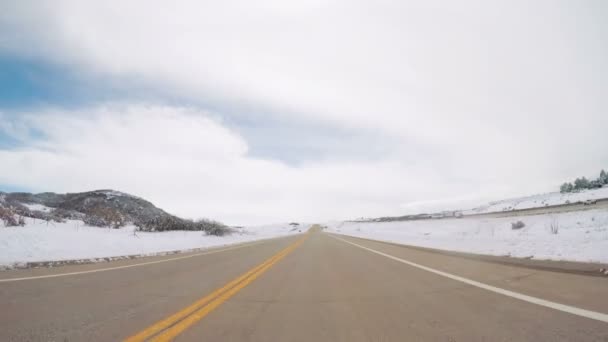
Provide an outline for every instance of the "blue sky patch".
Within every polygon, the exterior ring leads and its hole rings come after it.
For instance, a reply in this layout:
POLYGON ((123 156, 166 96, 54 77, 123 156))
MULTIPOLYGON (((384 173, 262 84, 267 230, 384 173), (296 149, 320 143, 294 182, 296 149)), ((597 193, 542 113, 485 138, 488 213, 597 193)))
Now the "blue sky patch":
POLYGON ((3 184, 0 183, 0 192, 29 192, 32 190, 28 188, 15 185, 3 184))

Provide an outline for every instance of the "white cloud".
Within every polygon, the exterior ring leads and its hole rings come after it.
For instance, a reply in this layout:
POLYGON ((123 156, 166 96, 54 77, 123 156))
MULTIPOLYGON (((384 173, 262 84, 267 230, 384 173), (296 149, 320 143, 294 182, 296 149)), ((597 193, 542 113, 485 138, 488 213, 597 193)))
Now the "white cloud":
POLYGON ((296 219, 308 220, 353 217, 365 214, 385 215, 399 209, 399 200, 424 191, 434 171, 385 160, 372 163, 344 162, 309 163, 298 167, 291 167, 277 161, 252 158, 247 153, 247 145, 238 134, 224 127, 206 113, 184 108, 137 105, 126 106, 116 105, 87 109, 82 112, 54 110, 32 114, 22 113, 14 124, 38 132, 43 138, 38 139, 28 138, 25 147, 11 150, 0 150, 0 183, 25 185, 44 191, 64 191, 73 192, 96 188, 113 188, 143 196, 172 212, 191 217, 208 216, 230 222, 246 223, 296 219), (407 179, 418 179, 416 184, 407 179))
MULTIPOLYGON (((276 206, 287 216, 297 215, 296 205, 282 208, 287 193, 302 200, 304 216, 342 216, 400 213, 400 203, 413 210, 444 202, 444 198, 487 198, 551 190, 564 179, 583 174, 590 175, 608 164, 608 120, 607 87, 608 27, 604 22, 606 7, 588 2, 506 2, 303 1, 289 2, 267 1, 178 2, 122 1, 86 2, 79 1, 17 2, 0 9, 0 49, 19 55, 43 59, 118 81, 136 79, 151 87, 184 97, 216 104, 237 104, 245 116, 249 107, 285 119, 339 127, 352 133, 353 146, 360 147, 363 133, 399 145, 386 152, 370 143, 360 151, 362 159, 331 155, 295 168, 276 160, 255 159, 247 154, 251 142, 207 119, 202 110, 159 107, 142 111, 139 106, 116 109, 94 109, 93 120, 86 112, 65 114, 71 125, 88 127, 94 123, 102 129, 73 129, 90 133, 65 137, 61 113, 49 114, 44 128, 54 146, 36 146, 45 150, 61 149, 69 159, 85 144, 98 153, 93 165, 110 162, 119 142, 125 153, 138 151, 147 162, 175 158, 192 167, 177 172, 158 166, 157 180, 177 176, 172 184, 156 184, 160 187, 206 191, 192 180, 202 174, 213 180, 209 197, 225 197, 225 202, 199 202, 216 209, 208 211, 227 218, 236 195, 249 205, 239 205, 242 215, 272 217, 270 207, 276 206), (152 140, 167 125, 188 134, 174 134, 169 141, 152 140), (196 140, 193 128, 213 135, 217 145, 196 140), (162 149, 179 151, 163 158, 162 149), (164 110, 177 113, 154 116, 164 110), (189 157, 201 156, 199 165, 189 157), (135 138, 150 143, 138 146, 135 138)), ((189 214, 196 213, 197 199, 177 196, 168 206, 189 214)), ((105 181, 146 195, 146 189, 127 177, 124 182, 105 181)), ((97 178, 85 178, 76 186, 89 188, 97 178)), ((13 158, 26 156, 4 151, 13 158)))

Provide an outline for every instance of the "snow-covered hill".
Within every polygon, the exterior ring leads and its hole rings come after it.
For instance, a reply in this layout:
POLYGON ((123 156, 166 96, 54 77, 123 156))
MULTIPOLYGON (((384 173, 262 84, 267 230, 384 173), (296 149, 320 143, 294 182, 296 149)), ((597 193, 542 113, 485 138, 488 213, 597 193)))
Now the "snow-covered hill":
POLYGON ((486 205, 472 209, 461 211, 464 215, 488 213, 535 208, 558 205, 569 204, 591 200, 608 199, 608 187, 602 187, 604 188, 583 190, 579 192, 563 193, 555 192, 528 196, 492 202, 486 205))
POLYGON ((137 226, 140 231, 188 230, 205 231, 213 236, 227 234, 231 231, 224 225, 212 220, 200 219, 195 221, 181 218, 166 212, 148 201, 133 195, 113 190, 95 190, 86 192, 62 194, 50 193, 6 193, 0 192, 0 224, 7 226, 14 226, 23 225, 23 217, 43 220, 55 223, 61 223, 67 220, 81 220, 90 226, 120 228, 129 224, 137 226))

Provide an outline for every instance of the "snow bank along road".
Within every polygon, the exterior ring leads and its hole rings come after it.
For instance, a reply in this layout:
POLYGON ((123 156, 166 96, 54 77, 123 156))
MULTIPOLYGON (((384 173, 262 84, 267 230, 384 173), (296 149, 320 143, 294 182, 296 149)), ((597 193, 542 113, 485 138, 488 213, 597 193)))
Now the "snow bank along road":
MULTIPOLYGON (((343 222, 327 223, 328 231, 339 234, 416 246, 471 253, 526 258, 534 258, 534 260, 563 260, 587 263, 608 264, 608 210, 590 210, 547 215, 531 215, 514 218, 472 218, 383 222, 343 222), (512 223, 521 221, 523 228, 512 229, 512 223)), ((596 265, 595 272, 605 266, 596 265)))
POLYGON ((146 341, 201 341, 479 341, 608 341, 608 278, 548 271, 453 256, 379 242, 329 234, 313 228, 311 232, 242 246, 216 250, 212 253, 174 260, 169 257, 117 261, 103 264, 75 265, 49 269, 12 270, 0 273, 0 341, 146 341), (166 261, 125 268, 121 266, 151 261, 166 261), (85 272, 105 267, 103 272, 85 272))

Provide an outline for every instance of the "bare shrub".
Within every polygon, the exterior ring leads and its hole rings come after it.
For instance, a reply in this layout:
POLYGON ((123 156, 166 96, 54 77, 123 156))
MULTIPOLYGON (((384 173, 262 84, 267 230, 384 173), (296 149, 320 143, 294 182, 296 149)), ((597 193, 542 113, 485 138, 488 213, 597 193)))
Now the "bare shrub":
POLYGON ((83 220, 85 216, 85 215, 79 212, 71 210, 69 210, 61 208, 54 208, 49 214, 53 219, 54 220, 58 222, 63 222, 66 220, 83 220))
POLYGON ((211 227, 206 230, 205 231, 207 235, 220 236, 222 236, 230 234, 234 231, 228 227, 223 225, 222 225, 220 226, 215 226, 211 227))
POLYGON ((521 229, 521 228, 525 227, 525 223, 524 222, 520 220, 520 221, 513 222, 511 225, 513 230, 521 229))
POLYGON ((205 219, 200 219, 195 222, 196 230, 200 230, 205 231, 207 235, 222 236, 229 234, 233 232, 229 227, 219 222, 213 220, 205 219))
POLYGON ((38 219, 48 222, 56 222, 61 223, 66 221, 62 218, 55 215, 54 214, 54 210, 50 212, 36 211, 19 212, 19 215, 31 218, 38 219))
POLYGON ((164 216, 159 216, 140 220, 134 223, 141 231, 157 231, 180 230, 185 230, 186 226, 183 221, 186 221, 179 218, 171 215, 164 216))
POLYGON ((50 218, 49 214, 41 211, 28 211, 24 212, 20 212, 20 215, 26 216, 31 218, 38 219, 46 221, 48 221, 51 219, 50 218))
POLYGON ((234 232, 229 227, 221 223, 212 220, 202 219, 195 221, 183 219, 172 215, 167 215, 165 216, 161 216, 146 220, 143 220, 135 223, 138 228, 142 231, 168 231, 177 230, 200 231, 204 231, 207 235, 222 236, 234 232))
POLYGON ((90 226, 100 227, 119 228, 126 224, 126 220, 120 212, 114 209, 106 207, 96 207, 90 211, 83 219, 84 223, 90 226))
POLYGON ((549 229, 550 233, 555 235, 559 233, 559 222, 557 218, 553 217, 552 217, 550 222, 549 225, 549 229))
POLYGON ((20 225, 14 210, 9 208, 0 208, 0 218, 3 222, 6 227, 18 226, 20 225))

